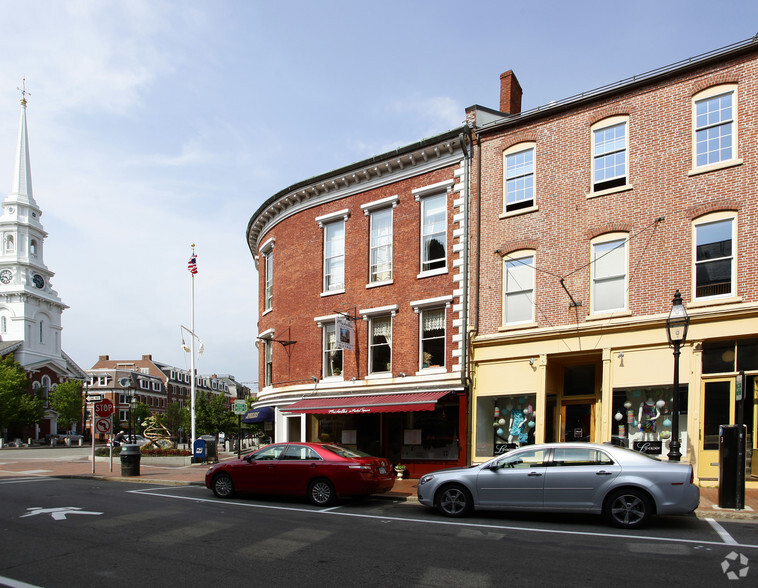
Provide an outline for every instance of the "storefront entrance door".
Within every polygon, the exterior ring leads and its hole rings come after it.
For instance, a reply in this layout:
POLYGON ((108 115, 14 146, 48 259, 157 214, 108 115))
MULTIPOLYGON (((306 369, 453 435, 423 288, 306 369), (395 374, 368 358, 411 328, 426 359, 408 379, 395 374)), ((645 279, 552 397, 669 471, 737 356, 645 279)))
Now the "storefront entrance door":
POLYGON ((591 401, 564 401, 561 407, 561 440, 565 442, 575 441, 586 442, 592 441, 594 430, 594 412, 595 400, 591 401))
POLYGON ((701 396, 701 419, 700 438, 698 452, 698 477, 703 478, 718 478, 719 472, 719 429, 720 425, 735 423, 735 378, 711 380, 704 381, 701 396))

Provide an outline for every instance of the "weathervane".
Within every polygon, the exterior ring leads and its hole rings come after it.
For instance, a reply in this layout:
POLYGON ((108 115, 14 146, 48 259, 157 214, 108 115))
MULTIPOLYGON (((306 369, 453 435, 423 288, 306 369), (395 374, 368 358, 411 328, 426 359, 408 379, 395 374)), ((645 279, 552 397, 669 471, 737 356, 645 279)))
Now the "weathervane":
POLYGON ((17 87, 17 90, 21 91, 22 95, 21 103, 25 106, 27 103, 26 99, 26 95, 30 95, 31 97, 31 93, 27 92, 25 88, 25 78, 26 77, 22 78, 22 87, 17 87))

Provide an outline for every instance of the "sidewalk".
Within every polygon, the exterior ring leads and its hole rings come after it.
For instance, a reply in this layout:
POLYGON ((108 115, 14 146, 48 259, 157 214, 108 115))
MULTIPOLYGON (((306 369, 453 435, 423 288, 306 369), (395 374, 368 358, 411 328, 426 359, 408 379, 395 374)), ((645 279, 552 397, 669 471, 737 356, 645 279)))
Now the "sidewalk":
MULTIPOLYGON (((2 450, 0 454, 0 481, 5 478, 34 477, 88 478, 136 483, 166 485, 204 485, 204 477, 209 464, 194 464, 182 466, 164 466, 141 463, 139 477, 122 477, 120 459, 113 458, 112 471, 110 462, 96 461, 94 474, 89 456, 78 456, 62 459, 41 459, 33 457, 33 452, 2 450)), ((746 488, 745 503, 745 510, 722 509, 718 508, 718 488, 709 488, 701 487, 700 492, 700 505, 695 514, 700 518, 729 519, 758 521, 758 488, 746 488)), ((409 501, 417 501, 417 479, 401 479, 396 481, 391 492, 378 496, 409 501)), ((221 453, 221 461, 236 458, 236 454, 228 453, 221 453)))

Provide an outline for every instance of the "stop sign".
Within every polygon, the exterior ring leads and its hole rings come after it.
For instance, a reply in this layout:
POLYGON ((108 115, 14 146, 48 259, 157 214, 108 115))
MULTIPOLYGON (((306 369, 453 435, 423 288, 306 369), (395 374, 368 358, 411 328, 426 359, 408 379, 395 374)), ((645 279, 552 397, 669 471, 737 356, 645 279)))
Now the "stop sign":
POLYGON ((107 398, 103 400, 94 404, 94 411, 97 417, 108 417, 112 415, 114 408, 112 401, 107 398))

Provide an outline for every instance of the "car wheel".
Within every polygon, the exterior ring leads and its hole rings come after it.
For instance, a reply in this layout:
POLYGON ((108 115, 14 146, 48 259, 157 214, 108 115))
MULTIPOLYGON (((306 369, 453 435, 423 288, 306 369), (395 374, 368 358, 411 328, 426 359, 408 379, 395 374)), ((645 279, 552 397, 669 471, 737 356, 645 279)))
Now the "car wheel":
POLYGON ((226 473, 220 473, 213 478, 212 485, 212 489, 215 496, 222 499, 231 497, 234 493, 234 486, 233 481, 230 475, 226 473))
POLYGON ((449 485, 444 487, 438 492, 437 503, 437 508, 445 515, 451 517, 461 517, 470 513, 473 508, 473 500, 467 489, 458 485, 449 485))
POLYGON ((624 489, 612 493, 605 502, 604 511, 604 515, 607 522, 614 526, 629 529, 635 529, 644 525, 652 514, 653 509, 652 504, 649 498, 644 492, 633 489, 624 489))
POLYGON ((336 499, 336 492, 332 483, 328 480, 323 478, 314 480, 310 484, 308 490, 308 498, 311 504, 322 507, 324 506, 328 506, 334 503, 336 499))

